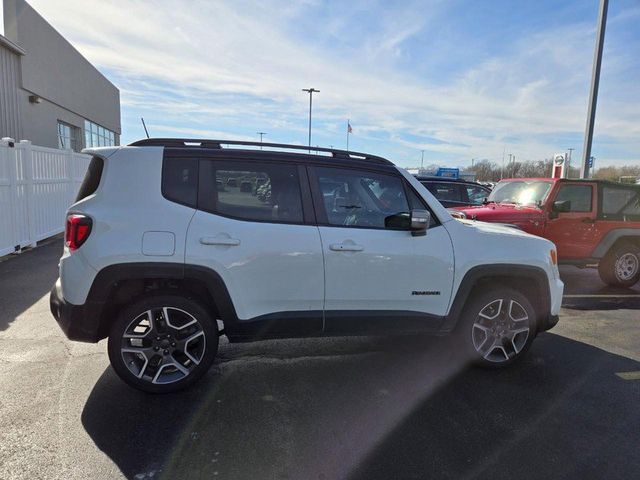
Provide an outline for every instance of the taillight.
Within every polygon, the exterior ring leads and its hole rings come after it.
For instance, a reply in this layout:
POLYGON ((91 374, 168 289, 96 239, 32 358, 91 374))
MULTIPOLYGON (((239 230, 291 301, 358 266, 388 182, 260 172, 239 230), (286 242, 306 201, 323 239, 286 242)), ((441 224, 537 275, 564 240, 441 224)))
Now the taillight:
POLYGON ((91 233, 92 223, 91 218, 81 214, 69 214, 67 216, 65 234, 65 243, 70 251, 75 251, 84 243, 91 233))

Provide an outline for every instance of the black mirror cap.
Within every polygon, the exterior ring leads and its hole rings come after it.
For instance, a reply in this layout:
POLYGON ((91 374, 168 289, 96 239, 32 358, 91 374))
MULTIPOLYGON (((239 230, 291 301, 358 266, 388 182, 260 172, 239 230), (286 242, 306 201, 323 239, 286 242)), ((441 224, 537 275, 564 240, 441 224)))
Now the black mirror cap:
POLYGON ((431 215, 429 211, 420 209, 415 209, 410 212, 411 225, 410 226, 411 232, 413 236, 422 236, 426 235, 427 230, 429 226, 431 219, 431 215))
POLYGON ((563 200, 559 201, 554 201, 552 205, 552 210, 555 212, 563 213, 570 212, 571 210, 571 201, 569 200, 563 200))

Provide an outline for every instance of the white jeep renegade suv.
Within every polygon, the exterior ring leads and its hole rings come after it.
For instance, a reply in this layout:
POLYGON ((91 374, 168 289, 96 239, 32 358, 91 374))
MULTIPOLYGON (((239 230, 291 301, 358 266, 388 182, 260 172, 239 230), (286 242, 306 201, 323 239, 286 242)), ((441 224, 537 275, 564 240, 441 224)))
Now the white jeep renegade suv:
POLYGON ((108 352, 114 370, 126 383, 148 392, 165 392, 187 387, 204 374, 215 358, 220 334, 235 342, 269 338, 365 334, 459 333, 461 354, 486 365, 506 365, 524 355, 537 333, 551 328, 557 323, 563 288, 557 269, 555 247, 551 242, 514 229, 488 224, 456 221, 416 179, 387 160, 372 155, 328 149, 246 142, 202 140, 146 139, 125 147, 88 149, 93 158, 75 203, 68 210, 64 253, 60 262, 60 276, 51 293, 51 310, 69 339, 92 342, 108 337, 108 352))

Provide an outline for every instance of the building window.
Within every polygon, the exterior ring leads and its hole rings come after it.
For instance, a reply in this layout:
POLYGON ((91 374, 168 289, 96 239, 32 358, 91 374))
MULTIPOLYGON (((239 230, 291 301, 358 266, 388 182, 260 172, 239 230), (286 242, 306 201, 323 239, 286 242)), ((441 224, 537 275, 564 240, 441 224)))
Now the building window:
POLYGON ((115 146, 115 133, 95 123, 85 120, 85 147, 115 146))
POLYGON ((79 128, 63 122, 58 121, 57 128, 58 144, 58 148, 63 149, 71 149, 75 151, 79 151, 80 144, 78 144, 79 134, 79 128))

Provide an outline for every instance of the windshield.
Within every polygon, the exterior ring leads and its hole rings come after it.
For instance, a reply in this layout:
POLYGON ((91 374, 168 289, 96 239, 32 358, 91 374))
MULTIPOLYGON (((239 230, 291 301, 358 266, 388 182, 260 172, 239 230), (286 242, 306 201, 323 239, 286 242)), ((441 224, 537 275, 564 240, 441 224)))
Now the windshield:
POLYGON ((518 181, 499 182, 492 191, 488 198, 488 201, 498 203, 508 203, 520 205, 536 205, 541 204, 544 199, 551 188, 552 182, 546 181, 529 181, 524 180, 518 181))

